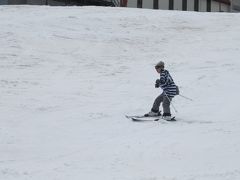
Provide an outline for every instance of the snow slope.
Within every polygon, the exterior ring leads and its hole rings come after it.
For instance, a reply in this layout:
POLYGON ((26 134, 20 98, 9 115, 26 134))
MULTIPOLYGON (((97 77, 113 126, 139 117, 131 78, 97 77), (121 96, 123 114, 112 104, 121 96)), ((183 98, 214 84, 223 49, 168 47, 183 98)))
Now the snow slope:
POLYGON ((7 180, 128 180, 240 180, 240 112, 238 106, 240 99, 240 54, 240 14, 181 12, 118 8, 81 7, 7 6, 0 6, 0 155, 0 180, 7 180), (154 99, 161 91, 154 88, 154 83, 158 76, 153 67, 159 60, 163 60, 179 87, 182 95, 192 98, 192 102, 178 96, 172 101, 178 112, 171 111, 180 120, 174 123, 168 122, 134 123, 124 117, 125 114, 142 114, 149 111, 154 99))

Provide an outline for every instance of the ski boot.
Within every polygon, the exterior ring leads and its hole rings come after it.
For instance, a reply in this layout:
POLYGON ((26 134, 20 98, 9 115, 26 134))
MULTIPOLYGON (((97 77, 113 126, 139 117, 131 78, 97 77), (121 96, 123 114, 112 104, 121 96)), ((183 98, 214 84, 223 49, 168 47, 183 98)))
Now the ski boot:
POLYGON ((152 110, 148 113, 143 115, 146 117, 152 117, 161 116, 161 112, 159 111, 152 110))
POLYGON ((169 113, 163 113, 163 114, 162 118, 167 121, 171 121, 172 119, 171 114, 169 113))

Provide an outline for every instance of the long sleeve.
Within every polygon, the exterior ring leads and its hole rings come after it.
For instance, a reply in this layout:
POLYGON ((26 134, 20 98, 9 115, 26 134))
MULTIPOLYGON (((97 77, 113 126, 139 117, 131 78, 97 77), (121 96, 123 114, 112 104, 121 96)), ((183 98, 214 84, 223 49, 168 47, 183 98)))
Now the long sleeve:
POLYGON ((176 94, 176 86, 171 76, 167 70, 163 70, 165 71, 161 72, 160 77, 160 86, 166 94, 170 97, 174 97, 176 94))

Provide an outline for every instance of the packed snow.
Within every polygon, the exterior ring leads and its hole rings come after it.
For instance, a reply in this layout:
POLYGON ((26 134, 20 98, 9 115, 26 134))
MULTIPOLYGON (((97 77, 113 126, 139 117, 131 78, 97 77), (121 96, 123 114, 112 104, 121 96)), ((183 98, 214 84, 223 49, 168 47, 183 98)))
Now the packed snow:
POLYGON ((151 180, 240 180, 240 111, 238 106, 240 99, 240 14, 228 13, 207 13, 100 7, 59 7, 37 6, 0 6, 0 155, 0 180, 151 180), (180 88, 180 94, 194 100, 192 101, 177 95, 172 102, 177 111, 171 108, 172 113, 177 119, 176 123, 163 121, 139 123, 127 119, 124 115, 141 115, 150 111, 154 98, 160 94, 162 90, 153 88, 155 81, 159 76, 153 66, 160 60, 164 61, 175 82, 180 88))

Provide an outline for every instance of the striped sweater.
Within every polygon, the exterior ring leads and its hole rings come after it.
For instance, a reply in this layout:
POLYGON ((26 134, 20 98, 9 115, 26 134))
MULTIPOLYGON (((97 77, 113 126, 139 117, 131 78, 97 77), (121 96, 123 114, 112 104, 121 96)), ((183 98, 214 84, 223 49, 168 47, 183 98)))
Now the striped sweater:
POLYGON ((174 97, 177 93, 177 89, 175 84, 170 74, 167 70, 162 70, 160 74, 160 86, 163 90, 165 94, 166 92, 166 95, 170 97, 174 97))

